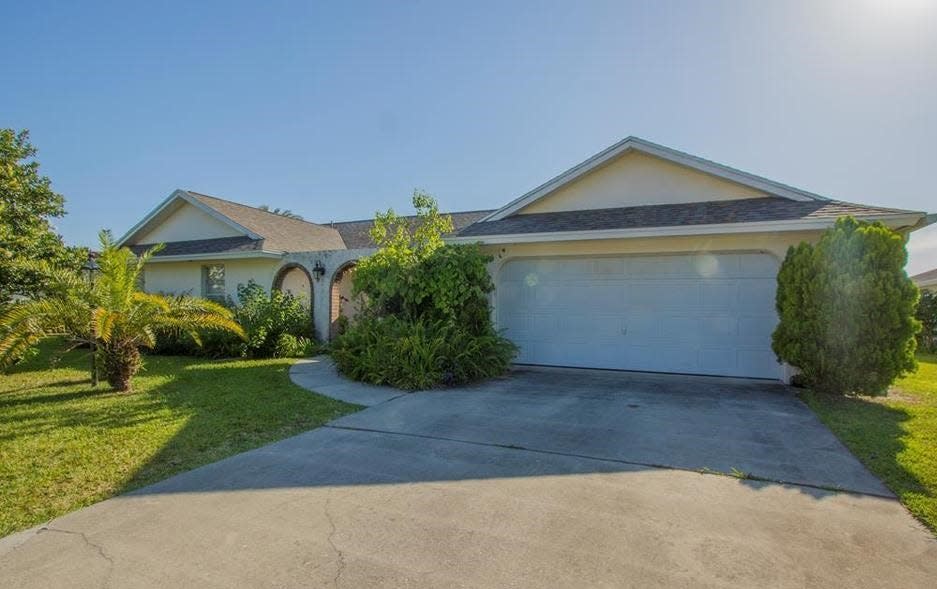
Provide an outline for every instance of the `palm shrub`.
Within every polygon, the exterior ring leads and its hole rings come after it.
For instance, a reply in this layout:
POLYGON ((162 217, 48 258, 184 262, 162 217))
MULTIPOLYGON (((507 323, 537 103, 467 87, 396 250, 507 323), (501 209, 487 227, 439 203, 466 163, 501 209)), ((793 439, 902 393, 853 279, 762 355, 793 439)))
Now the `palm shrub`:
POLYGON ((43 338, 64 337, 69 348, 93 343, 97 345, 105 380, 118 391, 131 391, 133 377, 143 365, 139 348, 151 348, 156 345, 156 334, 160 331, 184 333, 195 342, 201 342, 201 333, 206 330, 226 331, 244 338, 244 332, 229 310, 221 305, 204 299, 186 296, 172 297, 142 292, 136 287, 145 263, 159 250, 158 246, 137 257, 127 248, 116 247, 108 231, 100 233, 101 251, 98 261, 100 270, 94 281, 85 279, 76 271, 45 266, 37 267, 47 276, 46 288, 41 297, 13 304, 0 318, 0 367, 9 366, 43 338))
POLYGON ((776 305, 780 321, 773 335, 773 348, 779 359, 799 368, 806 384, 821 392, 843 393, 880 394, 898 377, 915 369, 915 335, 921 326, 914 316, 919 291, 903 270, 907 259, 906 237, 879 223, 860 222, 850 217, 842 217, 824 233, 816 245, 805 243, 790 248, 779 272, 776 305))
POLYGON ((378 214, 371 236, 379 248, 375 254, 359 261, 354 277, 354 291, 359 307, 358 317, 331 344, 332 355, 340 371, 352 378, 376 384, 387 384, 406 389, 422 389, 440 385, 460 384, 501 374, 507 369, 516 353, 516 347, 493 328, 488 296, 494 287, 486 266, 493 258, 482 253, 477 245, 446 245, 441 236, 453 230, 451 218, 439 213, 435 200, 427 194, 415 190, 412 202, 418 213, 415 221, 399 218, 391 211, 378 214))

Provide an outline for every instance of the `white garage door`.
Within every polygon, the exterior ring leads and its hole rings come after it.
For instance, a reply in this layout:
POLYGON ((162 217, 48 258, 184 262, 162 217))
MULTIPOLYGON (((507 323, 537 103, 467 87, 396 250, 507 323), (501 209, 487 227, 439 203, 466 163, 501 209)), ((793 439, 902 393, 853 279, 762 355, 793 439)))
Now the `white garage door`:
POLYGON ((508 261, 499 272, 496 304, 499 328, 521 348, 517 362, 531 364, 767 378, 780 378, 780 367, 771 349, 771 334, 777 322, 774 300, 778 261, 767 254, 729 254, 661 255, 610 257, 527 258, 508 261))

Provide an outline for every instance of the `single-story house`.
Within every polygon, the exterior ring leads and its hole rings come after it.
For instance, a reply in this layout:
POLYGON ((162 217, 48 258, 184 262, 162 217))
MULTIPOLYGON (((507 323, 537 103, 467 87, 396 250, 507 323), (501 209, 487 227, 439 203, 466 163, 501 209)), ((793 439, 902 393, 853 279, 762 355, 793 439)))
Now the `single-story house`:
MULTIPOLYGON (((495 258, 489 268, 496 286, 492 299, 495 323, 520 347, 519 363, 778 379, 788 379, 791 370, 778 363, 769 343, 777 320, 774 304, 777 270, 789 246, 814 240, 842 214, 880 222, 906 233, 935 221, 927 213, 833 200, 631 136, 576 165, 495 211, 452 212, 456 232, 446 238, 450 243, 478 243, 495 258)), ((368 234, 372 220, 319 224, 281 216, 252 207, 190 191, 178 189, 119 240, 138 251, 158 242, 166 246, 145 268, 145 290, 165 292, 189 292, 215 298, 235 295, 237 286, 251 280, 269 288, 287 290, 310 301, 318 338, 330 339, 338 316, 351 315, 350 280, 357 259, 375 251, 368 234)))
POLYGON ((911 277, 913 282, 922 290, 928 290, 937 293, 937 268, 930 270, 911 277))

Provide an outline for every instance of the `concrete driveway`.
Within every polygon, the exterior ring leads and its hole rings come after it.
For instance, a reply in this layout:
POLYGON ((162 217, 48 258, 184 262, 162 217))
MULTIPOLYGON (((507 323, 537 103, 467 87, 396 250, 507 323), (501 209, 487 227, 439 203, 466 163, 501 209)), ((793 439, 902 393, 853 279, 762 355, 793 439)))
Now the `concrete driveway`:
MULTIPOLYGON (((510 377, 469 388, 398 396, 394 391, 362 390, 373 406, 313 431, 231 458, 65 516, 43 527, 0 540, 0 583, 13 587, 374 587, 741 587, 931 587, 937 577, 937 543, 834 438, 788 388, 762 382, 589 371, 520 370, 510 377), (758 481, 699 472, 703 469, 751 473, 758 481)), ((356 393, 321 364, 298 368, 304 383, 321 382, 320 390, 338 396, 356 393)))

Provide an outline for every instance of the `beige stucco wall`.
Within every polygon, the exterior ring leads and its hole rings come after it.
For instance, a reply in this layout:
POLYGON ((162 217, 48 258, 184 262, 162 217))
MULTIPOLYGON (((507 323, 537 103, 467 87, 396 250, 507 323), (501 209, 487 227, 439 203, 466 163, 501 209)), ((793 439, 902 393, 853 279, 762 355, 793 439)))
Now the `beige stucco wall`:
POLYGON ((762 192, 724 180, 645 154, 630 152, 522 209, 520 214, 645 205, 727 200, 767 196, 762 192))
POLYGON ((239 232, 229 225, 218 220, 206 213, 189 204, 185 204, 171 214, 156 227, 149 232, 136 239, 135 243, 145 244, 239 236, 244 234, 239 232))
POLYGON ((150 262, 145 268, 145 287, 148 292, 157 292, 179 294, 186 293, 201 297, 202 266, 213 264, 223 264, 225 268, 225 287, 228 297, 236 298, 238 284, 246 284, 252 279, 267 289, 271 287, 275 271, 280 265, 280 259, 253 259, 229 260, 178 262, 150 262))

